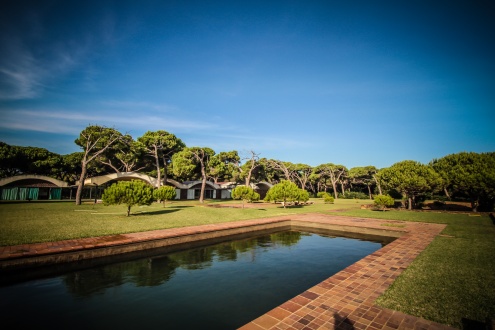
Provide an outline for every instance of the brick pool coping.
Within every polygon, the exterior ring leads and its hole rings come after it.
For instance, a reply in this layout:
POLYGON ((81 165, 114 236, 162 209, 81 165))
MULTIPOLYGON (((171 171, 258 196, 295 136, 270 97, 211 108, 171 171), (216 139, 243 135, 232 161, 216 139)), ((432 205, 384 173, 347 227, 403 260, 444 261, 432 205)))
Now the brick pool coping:
POLYGON ((401 236, 394 241, 357 262, 243 326, 239 330, 294 329, 298 330, 319 329, 453 329, 447 326, 376 306, 374 302, 445 227, 446 225, 326 215, 320 214, 302 214, 277 217, 162 230, 42 243, 0 247, 0 263, 16 263, 21 266, 24 260, 39 257, 61 255, 68 252, 89 251, 109 247, 118 247, 140 242, 145 242, 236 229, 263 224, 267 225, 290 220, 302 223, 321 224, 340 230, 346 230, 352 232, 381 232, 386 236, 401 236))

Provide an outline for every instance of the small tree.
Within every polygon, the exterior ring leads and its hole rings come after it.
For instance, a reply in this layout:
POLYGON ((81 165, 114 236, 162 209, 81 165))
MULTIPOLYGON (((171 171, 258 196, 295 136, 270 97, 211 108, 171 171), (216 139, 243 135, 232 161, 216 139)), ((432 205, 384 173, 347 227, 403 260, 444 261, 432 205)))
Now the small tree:
MULTIPOLYGON (((292 201, 299 201, 302 196, 301 190, 296 184, 292 182, 287 180, 283 180, 283 181, 270 188, 265 198, 266 201, 280 201, 283 203, 283 207, 286 208, 287 202, 292 201)), ((309 200, 309 193, 307 196, 309 200)))
POLYGON ((260 196, 259 194, 255 192, 252 188, 244 186, 238 186, 232 190, 232 198, 235 199, 241 199, 242 201, 242 206, 244 209, 244 201, 248 201, 250 202, 259 200, 260 196))
POLYGON ((387 195, 378 195, 374 197, 374 205, 380 209, 380 210, 384 210, 386 206, 387 207, 393 206, 395 201, 394 200, 391 196, 387 195))
POLYGON ((145 182, 136 180, 130 181, 120 181, 112 185, 105 190, 102 196, 103 205, 116 205, 125 204, 127 207, 127 216, 129 216, 131 207, 135 205, 149 205, 154 201, 152 187, 146 184, 145 182))
POLYGON ((166 207, 166 201, 169 200, 173 200, 176 196, 176 192, 174 187, 170 186, 162 186, 159 188, 154 190, 153 193, 154 198, 159 201, 163 201, 163 207, 166 207))

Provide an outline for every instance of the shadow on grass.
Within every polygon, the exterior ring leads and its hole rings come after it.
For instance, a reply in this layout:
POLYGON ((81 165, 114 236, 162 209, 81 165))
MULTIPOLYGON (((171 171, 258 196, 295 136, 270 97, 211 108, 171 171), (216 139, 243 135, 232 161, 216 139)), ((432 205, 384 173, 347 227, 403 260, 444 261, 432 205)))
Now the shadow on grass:
POLYGON ((174 208, 178 209, 187 208, 191 208, 195 206, 170 206, 166 208, 174 208))
POLYGON ((465 318, 462 318, 461 322, 462 324, 462 329, 466 329, 477 330, 477 329, 481 330, 492 329, 491 327, 487 327, 489 326, 488 321, 486 325, 484 322, 482 322, 465 318))
POLYGON ((149 211, 138 213, 131 213, 131 216, 136 216, 151 215, 155 215, 171 213, 179 211, 178 209, 174 209, 166 208, 166 209, 154 211, 149 211))
MULTIPOLYGON (((287 205, 285 208, 286 209, 299 209, 303 208, 308 205, 287 205)), ((280 208, 282 209, 285 207, 281 206, 277 206, 277 208, 280 208)))

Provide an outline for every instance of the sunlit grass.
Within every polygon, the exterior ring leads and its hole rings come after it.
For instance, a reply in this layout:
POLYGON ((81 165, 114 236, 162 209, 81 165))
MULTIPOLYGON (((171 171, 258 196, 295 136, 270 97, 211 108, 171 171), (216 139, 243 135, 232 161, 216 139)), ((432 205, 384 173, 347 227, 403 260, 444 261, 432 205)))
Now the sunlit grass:
POLYGON ((312 212, 329 212, 336 210, 359 208, 361 204, 369 201, 358 201, 340 200, 334 204, 324 204, 322 199, 313 199, 314 204, 297 207, 282 208, 279 204, 254 203, 242 210, 240 201, 208 201, 204 204, 194 201, 180 201, 168 202, 165 209, 162 204, 156 203, 149 206, 134 206, 131 210, 131 216, 126 217, 126 209, 125 205, 108 206, 90 203, 77 206, 72 202, 0 203, 0 245, 3 246, 52 241, 135 232, 234 221, 312 212), (235 207, 216 208, 207 206, 209 204, 222 204, 235 207))
POLYGON ((377 301, 377 305, 459 328, 462 328, 463 319, 485 322, 487 318, 495 318, 495 227, 488 215, 480 215, 475 217, 461 213, 394 211, 380 212, 368 210, 349 210, 338 214, 353 216, 447 224, 441 235, 436 238, 377 301))

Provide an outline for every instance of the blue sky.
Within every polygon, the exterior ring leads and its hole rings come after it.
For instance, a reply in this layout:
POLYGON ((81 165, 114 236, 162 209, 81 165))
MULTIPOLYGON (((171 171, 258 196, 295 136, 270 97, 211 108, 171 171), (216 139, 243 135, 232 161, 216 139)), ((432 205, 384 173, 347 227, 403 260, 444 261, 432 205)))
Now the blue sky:
POLYGON ((382 168, 407 159, 423 162, 461 151, 495 152, 495 6, 494 0, 454 1, 118 1, 17 1, 3 2, 0 12, 0 140, 9 144, 43 147, 63 155, 80 150, 74 142, 80 131, 90 124, 113 127, 136 138, 148 130, 165 130, 178 136, 189 146, 208 146, 217 152, 235 150, 242 152, 253 150, 263 157, 315 166, 329 161, 349 167, 372 165, 382 168))

